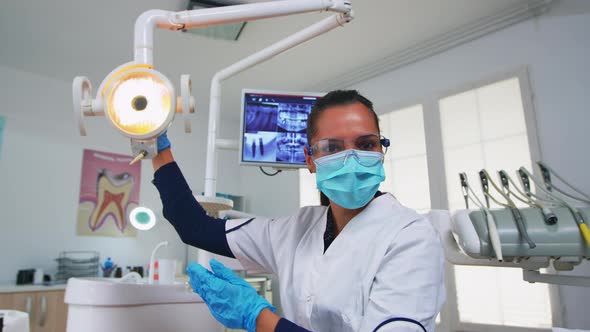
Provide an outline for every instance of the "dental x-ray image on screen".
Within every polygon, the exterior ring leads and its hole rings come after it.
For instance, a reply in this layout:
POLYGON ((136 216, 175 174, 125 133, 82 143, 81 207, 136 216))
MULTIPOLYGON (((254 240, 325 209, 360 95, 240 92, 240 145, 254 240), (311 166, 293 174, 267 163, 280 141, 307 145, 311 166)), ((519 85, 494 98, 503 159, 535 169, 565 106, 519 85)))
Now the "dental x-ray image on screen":
POLYGON ((245 165, 278 167, 283 168, 296 168, 305 167, 305 157, 303 149, 307 142, 306 128, 307 120, 313 106, 319 97, 323 96, 323 93, 300 93, 245 89, 242 95, 242 138, 240 155, 241 157, 240 164, 245 165))

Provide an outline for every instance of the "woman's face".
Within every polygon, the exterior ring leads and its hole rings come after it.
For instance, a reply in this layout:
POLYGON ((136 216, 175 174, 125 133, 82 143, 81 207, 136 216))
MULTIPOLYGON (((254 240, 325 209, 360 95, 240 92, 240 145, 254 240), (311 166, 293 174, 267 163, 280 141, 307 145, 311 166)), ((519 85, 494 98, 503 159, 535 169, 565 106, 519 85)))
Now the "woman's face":
MULTIPOLYGON (((371 112, 366 106, 359 102, 355 103, 330 107, 324 110, 319 117, 316 126, 317 130, 315 136, 309 139, 309 146, 320 140, 328 138, 334 138, 343 139, 348 142, 351 142, 359 136, 370 134, 379 134, 379 131, 371 112)), ((306 147, 305 153, 307 166, 311 173, 315 173, 316 169, 312 159, 308 154, 306 147)), ((352 145, 344 147, 347 149, 352 149, 356 147, 353 144, 347 143, 352 145)))

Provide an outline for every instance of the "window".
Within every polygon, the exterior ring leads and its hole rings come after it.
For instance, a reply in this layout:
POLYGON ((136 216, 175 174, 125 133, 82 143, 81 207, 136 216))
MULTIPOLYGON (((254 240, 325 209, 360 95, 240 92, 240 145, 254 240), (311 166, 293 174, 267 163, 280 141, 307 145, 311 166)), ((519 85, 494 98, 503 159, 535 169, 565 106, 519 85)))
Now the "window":
MULTIPOLYGON (((446 178, 448 207, 451 211, 465 208, 463 197, 460 189, 458 173, 466 172, 472 186, 482 198, 478 172, 483 168, 487 169, 491 176, 495 177, 498 170, 504 169, 512 176, 519 167, 524 166, 530 170, 532 164, 520 86, 518 77, 505 80, 444 98, 439 101, 440 121, 446 178)), ((522 280, 522 273, 520 269, 481 267, 454 266, 458 316, 460 323, 487 324, 541 328, 549 328, 552 324, 548 286, 544 284, 530 284, 522 280)))
MULTIPOLYGON (((523 108, 518 79, 514 78, 441 99, 439 104, 443 146, 447 184, 447 194, 450 211, 464 208, 464 201, 458 183, 458 172, 466 172, 472 183, 479 183, 478 172, 485 167, 489 172, 503 169, 513 176, 515 170, 522 166, 531 169, 531 161, 523 108)), ((472 185, 478 194, 483 198, 480 186, 472 185)))
POLYGON ((422 105, 417 105, 394 111, 380 116, 381 134, 391 140, 391 144, 385 156, 384 166, 386 175, 386 179, 379 189, 382 191, 392 193, 403 204, 420 212, 424 212, 430 209, 430 195, 424 126, 423 112, 422 105))

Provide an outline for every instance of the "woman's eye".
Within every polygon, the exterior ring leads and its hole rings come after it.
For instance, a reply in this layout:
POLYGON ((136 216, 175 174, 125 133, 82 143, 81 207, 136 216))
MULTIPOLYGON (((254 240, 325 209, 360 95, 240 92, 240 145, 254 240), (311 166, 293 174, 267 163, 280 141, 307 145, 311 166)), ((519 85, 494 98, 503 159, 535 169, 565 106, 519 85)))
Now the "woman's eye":
POLYGON ((334 152, 339 150, 339 145, 335 144, 329 144, 327 148, 328 152, 334 152))
POLYGON ((376 144, 373 142, 361 142, 358 147, 362 150, 371 150, 375 148, 376 144))
POLYGON ((322 152, 327 153, 333 153, 340 150, 341 149, 337 146, 339 145, 332 144, 328 144, 330 145, 326 145, 322 150, 322 152))
POLYGON ((339 142, 325 142, 327 143, 322 146, 322 153, 333 153, 338 152, 342 150, 342 144, 339 142))

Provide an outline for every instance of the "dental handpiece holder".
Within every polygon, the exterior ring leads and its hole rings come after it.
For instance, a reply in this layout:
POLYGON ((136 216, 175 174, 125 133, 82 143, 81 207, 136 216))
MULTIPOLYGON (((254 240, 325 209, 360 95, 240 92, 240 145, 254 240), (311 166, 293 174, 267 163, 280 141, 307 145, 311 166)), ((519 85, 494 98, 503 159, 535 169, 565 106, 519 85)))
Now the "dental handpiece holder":
MULTIPOLYGON (((577 261, 584 259, 590 259, 590 248, 586 245, 575 220, 568 208, 553 208, 552 210, 560 221, 554 224, 547 223, 540 208, 523 208, 519 210, 529 236, 536 244, 535 248, 530 247, 520 233, 511 210, 507 209, 491 210, 498 232, 505 261, 520 261, 535 257, 550 257, 554 259, 577 261)), ((451 229, 459 246, 466 255, 478 259, 483 258, 496 259, 490 240, 486 218, 482 210, 460 210, 453 213, 451 229)), ((581 213, 590 217, 590 208, 580 208, 581 213)))

